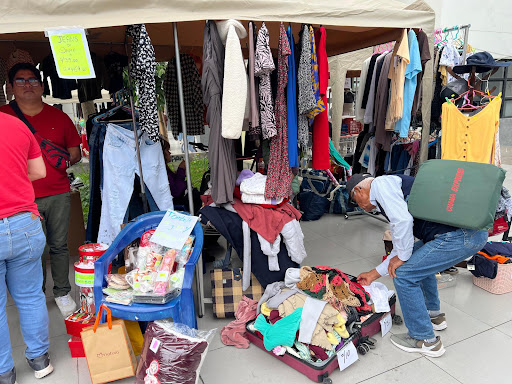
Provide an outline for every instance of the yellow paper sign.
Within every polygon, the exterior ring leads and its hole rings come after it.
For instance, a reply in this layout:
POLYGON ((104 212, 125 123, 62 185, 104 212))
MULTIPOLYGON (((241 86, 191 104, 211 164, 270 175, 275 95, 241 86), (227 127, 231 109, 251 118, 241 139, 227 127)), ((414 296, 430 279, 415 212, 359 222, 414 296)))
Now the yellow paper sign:
POLYGON ((91 57, 84 29, 62 29, 47 32, 52 50, 57 72, 60 78, 67 79, 82 79, 95 78, 94 68, 92 64, 91 57))

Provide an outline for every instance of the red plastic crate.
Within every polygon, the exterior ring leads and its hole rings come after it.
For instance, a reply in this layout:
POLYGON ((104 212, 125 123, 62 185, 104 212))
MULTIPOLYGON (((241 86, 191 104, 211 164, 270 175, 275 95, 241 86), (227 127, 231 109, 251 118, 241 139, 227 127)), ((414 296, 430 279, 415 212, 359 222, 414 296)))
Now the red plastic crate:
POLYGON ((95 316, 92 314, 85 314, 80 312, 78 309, 76 312, 68 316, 65 320, 65 324, 67 333, 72 336, 79 337, 82 330, 83 329, 94 325, 95 320, 95 316))
POLYGON ((70 349, 71 356, 72 358, 76 358, 85 357, 85 354, 82 341, 80 337, 74 336, 73 336, 68 340, 68 345, 70 349))

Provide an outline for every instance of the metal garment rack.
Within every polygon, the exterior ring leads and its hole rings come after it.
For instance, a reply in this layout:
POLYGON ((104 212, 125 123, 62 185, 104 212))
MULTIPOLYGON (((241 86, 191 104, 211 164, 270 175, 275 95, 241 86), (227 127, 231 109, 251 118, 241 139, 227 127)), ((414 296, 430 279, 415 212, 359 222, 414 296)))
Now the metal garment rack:
MULTIPOLYGON (((465 25, 457 25, 453 27, 449 28, 445 28, 440 30, 436 30, 435 33, 446 33, 459 30, 464 30, 463 56, 463 63, 465 65, 467 54, 466 54, 468 43, 469 30, 472 24, 467 24, 465 25)), ((420 153, 419 164, 421 164, 428 159, 428 148, 429 141, 428 139, 430 135, 430 125, 425 127, 425 124, 422 128, 421 140, 420 145, 420 153), (423 139, 426 138, 426 140, 423 139)), ((431 100, 427 101, 431 103, 431 100)))
MULTIPOLYGON (((189 153, 187 133, 186 120, 185 106, 183 92, 183 81, 182 76, 180 54, 178 32, 177 27, 177 23, 173 23, 173 33, 175 52, 176 67, 178 88, 178 93, 179 105, 184 144, 184 155, 185 164, 189 206, 189 211, 192 216, 194 213, 193 194, 191 179, 189 153)), ((203 269, 202 252, 195 269, 196 275, 196 283, 198 302, 198 316, 201 318, 204 314, 204 305, 205 303, 203 281, 203 269)))

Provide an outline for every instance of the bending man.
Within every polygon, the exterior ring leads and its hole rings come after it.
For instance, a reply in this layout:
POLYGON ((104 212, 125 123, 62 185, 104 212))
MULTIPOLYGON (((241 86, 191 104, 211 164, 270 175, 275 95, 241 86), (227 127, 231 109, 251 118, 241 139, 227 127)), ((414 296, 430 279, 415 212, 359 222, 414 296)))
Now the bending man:
POLYGON ((397 347, 407 352, 417 352, 432 357, 439 357, 444 354, 445 350, 439 337, 434 335, 434 330, 443 330, 447 328, 445 316, 441 311, 435 274, 448 268, 471 256, 482 249, 488 239, 488 232, 458 228, 413 218, 408 210, 407 202, 415 177, 401 175, 373 177, 356 174, 347 183, 347 190, 351 198, 365 211, 378 210, 388 219, 392 236, 393 250, 386 260, 374 269, 359 275, 357 280, 363 285, 368 285, 379 277, 389 274, 393 279, 401 306, 405 324, 409 333, 391 336, 392 343, 397 347), (414 242, 415 237, 420 241, 414 242))

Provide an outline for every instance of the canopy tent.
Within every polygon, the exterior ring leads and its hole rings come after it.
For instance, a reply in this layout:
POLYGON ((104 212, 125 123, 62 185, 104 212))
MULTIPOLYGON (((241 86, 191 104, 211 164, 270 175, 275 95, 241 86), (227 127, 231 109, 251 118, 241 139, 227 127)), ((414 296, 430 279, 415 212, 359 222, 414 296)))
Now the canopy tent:
MULTIPOLYGON (((234 19, 245 21, 265 22, 269 30, 271 47, 277 48, 279 22, 290 22, 297 35, 302 23, 325 26, 327 33, 327 55, 332 56, 395 40, 403 28, 423 28, 433 42, 435 16, 433 11, 421 0, 406 8, 403 3, 393 0, 346 0, 342 1, 298 0, 147 0, 143 2, 138 0, 30 0, 1 0, 0 5, 0 56, 7 56, 15 47, 29 51, 37 62, 49 53, 49 44, 42 31, 77 25, 87 29, 89 43, 92 51, 101 56, 111 50, 125 53, 125 25, 145 23, 155 49, 157 61, 169 60, 178 50, 176 33, 172 39, 173 26, 179 26, 181 52, 200 53, 203 41, 204 20, 219 20, 234 19)), ((431 73, 424 80, 424 95, 431 95, 431 73)), ((198 275, 198 292, 202 293, 202 268, 199 262, 198 275)), ((178 82, 181 89, 180 67, 178 63, 178 82)), ((203 314, 203 303, 200 298, 199 313, 203 314)), ((183 98, 180 99, 181 112, 184 117, 183 98)), ((246 47, 247 41, 241 41, 242 47, 246 47)), ((190 175, 187 162, 187 175, 190 175)), ((426 72, 432 71, 430 65, 426 72)))

